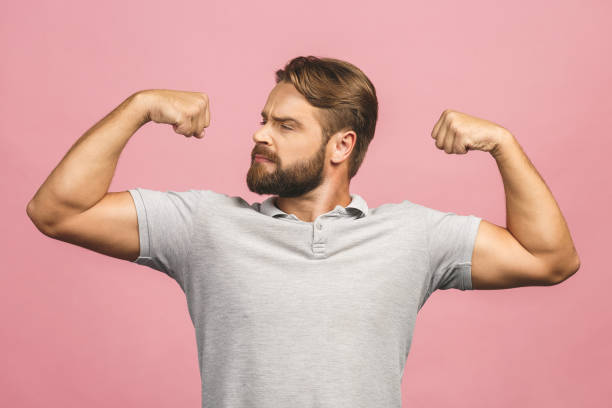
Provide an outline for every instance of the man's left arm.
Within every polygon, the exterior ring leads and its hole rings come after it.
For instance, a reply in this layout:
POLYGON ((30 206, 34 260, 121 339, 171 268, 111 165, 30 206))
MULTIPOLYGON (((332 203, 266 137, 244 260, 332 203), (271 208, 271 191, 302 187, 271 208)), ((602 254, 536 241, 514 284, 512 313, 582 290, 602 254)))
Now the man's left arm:
POLYGON ((436 147, 450 154, 465 154, 470 150, 488 151, 496 161, 503 180, 506 202, 506 229, 483 219, 476 238, 471 263, 472 289, 498 289, 525 286, 548 285, 560 283, 572 275, 579 269, 580 261, 565 220, 551 192, 512 134, 505 128, 489 121, 451 110, 445 110, 432 131, 432 136, 436 141, 436 147))

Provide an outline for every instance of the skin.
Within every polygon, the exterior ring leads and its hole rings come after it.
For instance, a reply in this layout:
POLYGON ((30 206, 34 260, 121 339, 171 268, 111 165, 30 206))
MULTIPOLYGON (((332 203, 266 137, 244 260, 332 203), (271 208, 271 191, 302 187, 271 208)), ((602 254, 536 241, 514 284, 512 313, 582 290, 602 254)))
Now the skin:
POLYGON ((255 193, 277 195, 275 202, 277 207, 289 214, 293 214, 302 221, 313 222, 319 215, 329 212, 337 205, 345 207, 350 204, 348 171, 349 157, 356 141, 356 133, 351 130, 339 132, 331 136, 327 143, 323 143, 323 131, 317 116, 320 109, 310 104, 304 96, 290 83, 280 82, 271 90, 263 110, 262 126, 252 135, 255 146, 251 153, 251 164, 246 177, 248 188, 255 193), (303 126, 291 121, 275 121, 275 117, 291 117, 297 119, 303 126), (271 162, 258 162, 254 160, 256 153, 270 158, 271 162))
MULTIPOLYGON (((147 122, 171 124, 175 132, 188 137, 204 138, 204 130, 210 123, 209 100, 206 93, 155 89, 141 91, 129 97, 81 136, 44 182, 27 206, 27 214, 39 230, 48 236, 121 259, 135 260, 139 253, 139 233, 136 209, 129 191, 108 192, 121 151, 137 130, 147 122)), ((436 147, 448 154, 472 154, 473 149, 486 152, 494 158, 500 171, 506 196, 506 228, 481 220, 473 251, 471 275, 474 289, 494 289, 557 284, 571 276, 579 269, 580 261, 564 218, 551 192, 512 134, 506 129, 490 121, 452 110, 445 110, 431 132, 436 147)), ((247 183, 250 189, 261 194, 277 194, 277 208, 308 223, 339 205, 345 207, 350 204, 348 169, 350 155, 357 139, 353 130, 337 132, 324 144, 318 108, 313 106, 289 83, 279 83, 272 90, 263 109, 265 116, 262 126, 253 134, 254 147, 251 155, 262 154, 272 159, 270 163, 252 161, 247 176, 247 183), (274 118, 291 116, 303 123, 302 127, 274 118)))
POLYGON ((506 218, 507 228, 500 227, 486 220, 482 220, 476 239, 472 260, 472 281, 474 289, 495 289, 556 284, 568 279, 580 268, 580 261, 565 219, 550 190, 510 131, 502 126, 487 120, 454 110, 446 109, 432 129, 431 137, 435 140, 435 146, 446 153, 464 155, 476 150, 487 152, 495 159, 503 181, 506 198, 506 218))

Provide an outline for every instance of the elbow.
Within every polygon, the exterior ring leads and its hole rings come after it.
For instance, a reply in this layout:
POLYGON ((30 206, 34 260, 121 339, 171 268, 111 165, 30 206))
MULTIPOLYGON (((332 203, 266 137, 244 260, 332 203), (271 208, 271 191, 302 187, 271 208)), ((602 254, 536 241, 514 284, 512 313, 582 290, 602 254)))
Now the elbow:
POLYGON ((26 214, 27 214, 29 218, 32 218, 33 208, 34 205, 32 200, 28 202, 26 209, 26 214))
POLYGON ((554 271, 553 276, 552 284, 556 285, 566 280, 572 276, 579 270, 580 266, 580 259, 577 254, 574 254, 571 259, 571 261, 565 261, 562 266, 557 267, 554 271))
POLYGON ((35 205, 33 201, 30 201, 27 205, 26 209, 26 213, 29 218, 37 229, 42 233, 47 236, 52 237, 56 237, 47 223, 43 222, 41 218, 36 215, 35 205))

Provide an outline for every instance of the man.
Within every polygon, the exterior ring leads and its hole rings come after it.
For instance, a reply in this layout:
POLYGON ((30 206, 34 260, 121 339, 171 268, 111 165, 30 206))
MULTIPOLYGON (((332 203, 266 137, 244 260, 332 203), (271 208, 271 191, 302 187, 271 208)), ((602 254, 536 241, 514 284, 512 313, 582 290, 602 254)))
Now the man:
POLYGON ((309 57, 297 57, 276 73, 276 84, 263 108, 261 126, 253 136, 254 146, 246 182, 251 192, 276 195, 250 205, 242 198, 208 190, 160 191, 138 188, 122 192, 107 192, 122 148, 141 125, 149 121, 172 124, 176 133, 202 138, 210 120, 208 95, 202 93, 165 90, 145 90, 132 95, 79 139, 34 196, 26 211, 34 223, 47 236, 156 269, 176 280, 185 293, 196 332, 204 407, 401 407, 401 378, 410 347, 416 314, 435 289, 496 289, 561 283, 579 269, 579 260, 566 224, 554 198, 509 131, 495 123, 446 109, 431 131, 437 147, 450 154, 465 154, 469 149, 489 152, 497 162, 505 186, 508 228, 503 228, 478 217, 438 211, 406 200, 370 209, 361 195, 349 193, 349 180, 356 174, 374 134, 378 107, 374 86, 358 67, 338 59, 309 57))

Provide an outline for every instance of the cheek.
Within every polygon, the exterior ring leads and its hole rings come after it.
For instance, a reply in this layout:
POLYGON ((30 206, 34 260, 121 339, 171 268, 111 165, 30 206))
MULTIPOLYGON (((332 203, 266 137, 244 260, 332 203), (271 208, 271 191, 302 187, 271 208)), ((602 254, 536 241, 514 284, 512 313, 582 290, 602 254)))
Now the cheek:
POLYGON ((276 144, 277 158, 282 160, 283 164, 287 165, 310 158, 322 148, 318 143, 314 144, 314 136, 308 136, 292 132, 283 138, 277 139, 276 144))

